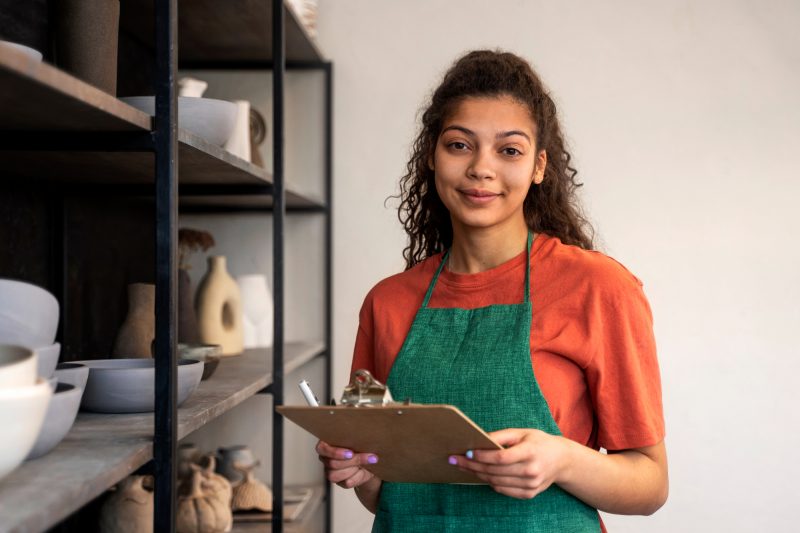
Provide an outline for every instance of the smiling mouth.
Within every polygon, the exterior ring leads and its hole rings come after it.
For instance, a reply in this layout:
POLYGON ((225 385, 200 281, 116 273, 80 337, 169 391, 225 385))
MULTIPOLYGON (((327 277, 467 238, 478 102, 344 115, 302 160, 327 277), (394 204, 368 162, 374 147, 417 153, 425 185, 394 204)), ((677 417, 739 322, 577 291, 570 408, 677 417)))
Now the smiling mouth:
POLYGON ((467 201, 476 204, 485 204, 490 202, 500 196, 500 194, 485 190, 471 189, 465 189, 458 191, 467 201))

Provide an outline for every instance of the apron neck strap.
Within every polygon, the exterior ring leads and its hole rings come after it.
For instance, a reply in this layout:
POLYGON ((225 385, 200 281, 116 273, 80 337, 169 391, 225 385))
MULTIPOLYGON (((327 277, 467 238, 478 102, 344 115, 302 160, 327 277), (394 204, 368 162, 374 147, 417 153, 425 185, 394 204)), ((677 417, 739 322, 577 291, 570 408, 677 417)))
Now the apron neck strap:
MULTIPOLYGON (((533 238, 533 234, 530 230, 527 237, 525 278, 524 301, 526 304, 530 302, 530 261, 531 249, 533 238)), ((441 262, 429 286, 422 304, 422 308, 427 308, 434 288, 444 266, 447 262, 449 257, 450 249, 448 249, 444 254, 441 262)))

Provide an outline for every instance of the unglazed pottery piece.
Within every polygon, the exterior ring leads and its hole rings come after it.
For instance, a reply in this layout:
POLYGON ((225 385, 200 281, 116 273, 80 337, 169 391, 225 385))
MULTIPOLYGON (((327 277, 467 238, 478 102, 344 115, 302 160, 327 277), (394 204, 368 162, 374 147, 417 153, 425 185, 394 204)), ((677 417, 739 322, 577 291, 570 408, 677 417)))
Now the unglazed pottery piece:
POLYGON ((198 447, 192 443, 183 443, 178 446, 177 455, 177 474, 179 483, 192 474, 192 470, 190 465, 199 463, 203 456, 198 447))
POLYGON ((120 0, 59 0, 57 4, 58 12, 55 18, 55 36, 56 58, 58 66, 90 84, 112 95, 116 95, 118 38, 120 7, 120 0))
POLYGON ((79 408, 83 390, 67 383, 59 383, 49 404, 42 427, 32 450, 27 456, 27 460, 38 458, 46 454, 58 445, 70 430, 75 420, 79 408))
POLYGON ((128 313, 117 335, 112 351, 113 357, 126 358, 147 358, 152 357, 151 347, 155 336, 155 284, 135 283, 128 286, 128 313))
MULTIPOLYGON (((237 115, 237 107, 233 102, 208 98, 178 97, 178 122, 182 128, 204 139, 210 143, 222 147, 230 137, 235 126, 237 115)), ((155 115, 155 102, 153 96, 134 96, 119 98, 124 102, 151 115, 155 115)))
POLYGON ((273 314, 274 310, 273 299, 264 275, 254 274, 240 276, 236 278, 241 294, 243 314, 244 348, 271 347, 273 342, 273 314))
POLYGON ((244 476, 244 480, 234 487, 231 507, 233 511, 239 511, 258 510, 264 512, 268 512, 272 511, 272 502, 273 496, 271 490, 262 482, 254 477, 253 470, 259 463, 246 467, 236 462, 233 467, 244 476))
POLYGON ((225 533, 232 529, 233 519, 231 508, 232 489, 229 482, 223 477, 214 472, 214 456, 209 456, 208 465, 204 468, 194 464, 190 466, 192 474, 184 480, 179 488, 178 505, 176 523, 176 532, 181 533, 225 533))
POLYGON ((46 380, 39 379, 34 385, 18 387, 0 387, 0 428, 2 428, 2 438, 0 438, 0 480, 21 464, 33 447, 42 428, 49 403, 53 393, 49 384, 46 380))
POLYGON ((37 368, 38 376, 44 378, 48 378, 52 376, 57 365, 60 353, 61 344, 57 342, 49 346, 37 348, 35 349, 37 356, 37 368))
POLYGON ((35 351, 20 346, 0 344, 0 389, 8 387, 20 387, 31 386, 36 383, 38 366, 38 357, 35 351))
POLYGON ((59 303, 53 295, 41 287, 21 281, 6 279, 0 279, 0 344, 13 344, 32 348, 51 345, 55 340, 56 333, 59 320, 59 303))
MULTIPOLYGON (((154 387, 155 367, 153 359, 106 359, 78 361, 89 368, 89 375, 81 404, 83 410, 102 413, 123 413, 152 412, 154 408, 154 387)), ((203 362, 191 360, 180 360, 178 364, 178 385, 177 398, 179 407, 190 396, 200 382, 203 370, 203 362)))
POLYGON ((251 162, 250 127, 250 102, 245 100, 237 100, 233 101, 237 108, 237 114, 235 124, 232 132, 224 147, 228 151, 247 162, 251 162))
POLYGON ((220 345, 208 344, 186 344, 180 343, 177 345, 178 355, 181 359, 190 359, 204 361, 204 368, 202 380, 209 379, 218 366, 220 359, 222 350, 220 345))
POLYGON ((56 369, 53 374, 57 379, 59 383, 65 383, 73 385, 81 390, 85 389, 89 373, 89 367, 79 363, 70 362, 68 363, 61 363, 56 366, 56 369))
POLYGON ((196 344, 199 339, 196 315, 194 307, 194 296, 191 287, 191 279, 188 271, 183 268, 178 268, 178 343, 196 344))
POLYGON ((153 533, 154 494, 144 486, 146 481, 151 483, 150 476, 142 476, 134 475, 128 477, 118 484, 104 503, 100 511, 99 528, 100 533, 153 533))
POLYGON ((238 286, 226 269, 226 260, 224 256, 210 256, 208 260, 208 271, 199 284, 195 301, 200 339, 203 344, 219 344, 222 348, 222 355, 227 356, 240 354, 244 348, 243 318, 240 292, 238 286))

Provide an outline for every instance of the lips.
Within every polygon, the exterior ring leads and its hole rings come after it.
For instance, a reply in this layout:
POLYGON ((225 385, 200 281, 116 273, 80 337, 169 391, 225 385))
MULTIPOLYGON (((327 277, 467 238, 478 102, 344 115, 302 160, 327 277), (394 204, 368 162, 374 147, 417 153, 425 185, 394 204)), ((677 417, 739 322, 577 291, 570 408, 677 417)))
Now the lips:
POLYGON ((491 191, 476 189, 463 189, 458 191, 465 195, 478 198, 482 198, 495 197, 500 195, 491 191))

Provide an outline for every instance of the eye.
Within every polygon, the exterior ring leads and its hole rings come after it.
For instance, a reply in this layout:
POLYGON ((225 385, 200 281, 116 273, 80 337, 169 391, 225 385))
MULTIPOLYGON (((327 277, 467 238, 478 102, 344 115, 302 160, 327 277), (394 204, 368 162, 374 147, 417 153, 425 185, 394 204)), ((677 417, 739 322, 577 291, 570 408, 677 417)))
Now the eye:
POLYGON ((515 148, 511 147, 507 147, 502 150, 502 151, 505 155, 512 156, 517 156, 522 155, 522 152, 515 148))
POLYGON ((468 147, 465 143, 457 141, 450 143, 447 146, 457 151, 463 151, 467 149, 468 147))

